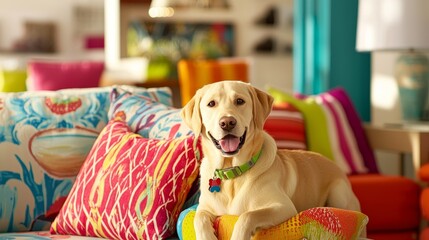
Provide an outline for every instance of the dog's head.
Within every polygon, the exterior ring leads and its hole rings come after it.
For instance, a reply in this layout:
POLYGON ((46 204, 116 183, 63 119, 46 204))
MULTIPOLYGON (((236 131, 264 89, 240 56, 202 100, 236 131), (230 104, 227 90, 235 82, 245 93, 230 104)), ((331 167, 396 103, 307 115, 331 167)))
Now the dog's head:
POLYGON ((224 156, 232 156, 238 153, 249 137, 254 135, 255 131, 262 131, 264 123, 272 107, 273 98, 264 92, 253 87, 249 84, 238 81, 223 81, 207 85, 198 90, 194 97, 183 108, 181 114, 184 121, 194 132, 197 136, 201 134, 213 142, 213 146, 220 150, 224 156))

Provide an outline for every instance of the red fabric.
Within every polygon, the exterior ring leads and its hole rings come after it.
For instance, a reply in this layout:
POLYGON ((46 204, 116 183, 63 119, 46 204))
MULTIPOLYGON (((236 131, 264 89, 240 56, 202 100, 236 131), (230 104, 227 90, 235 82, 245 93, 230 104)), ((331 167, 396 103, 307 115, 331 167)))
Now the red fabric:
MULTIPOLYGON (((415 240, 417 239, 417 235, 416 231, 409 231, 397 232, 391 231, 393 232, 384 233, 386 232, 378 232, 366 234, 368 239, 381 240, 415 240)), ((428 240, 429 240, 429 238, 427 239, 428 240)))
POLYGON ((421 195, 420 201, 422 214, 425 219, 429 220, 429 188, 425 188, 427 189, 424 189, 421 195))
POLYGON ((362 212, 369 216, 369 222, 367 226, 368 233, 372 231, 388 231, 417 230, 420 223, 420 214, 419 203, 420 189, 419 185, 410 179, 397 176, 390 176, 374 174, 369 174, 365 175, 361 174, 349 176, 349 179, 352 185, 353 190, 359 199, 361 204, 362 212))
POLYGON ((425 165, 421 167, 418 173, 420 179, 423 181, 429 182, 429 164, 425 164, 425 165))
MULTIPOLYGON (((425 188, 422 192, 420 200, 421 212, 422 216, 427 220, 429 220, 429 188, 425 188)), ((427 182, 429 182, 429 164, 426 164, 420 168, 418 174, 420 180, 427 182)), ((421 231, 420 240, 429 240, 429 227, 427 227, 421 231)))
POLYGON ((425 228, 420 234, 420 238, 418 239, 423 240, 429 240, 429 228, 425 228))
POLYGON ((279 132, 279 130, 273 130, 268 127, 264 130, 266 131, 276 140, 289 140, 293 141, 304 142, 305 141, 305 137, 302 133, 298 132, 291 131, 286 133, 287 132, 279 132))

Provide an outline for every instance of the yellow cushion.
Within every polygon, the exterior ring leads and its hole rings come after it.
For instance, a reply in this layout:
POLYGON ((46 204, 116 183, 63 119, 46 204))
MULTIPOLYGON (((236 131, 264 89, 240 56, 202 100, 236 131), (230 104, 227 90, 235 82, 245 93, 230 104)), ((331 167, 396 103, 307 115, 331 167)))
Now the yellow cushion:
POLYGON ((27 72, 24 70, 0 70, 0 91, 3 92, 19 92, 26 91, 26 86, 27 72))
MULTIPOLYGON (((252 239, 254 240, 273 239, 300 239, 304 238, 311 239, 356 239, 360 236, 368 221, 368 217, 364 214, 359 212, 334 208, 323 207, 319 207, 306 210, 301 212, 285 222, 271 228, 258 231, 252 239)), ((193 221, 195 214, 195 210, 191 208, 190 212, 185 210, 184 215, 179 218, 178 231, 180 239, 192 240, 196 239, 193 221)), ((219 240, 227 240, 231 237, 233 229, 238 217, 226 215, 218 218, 214 224, 215 231, 219 240)))

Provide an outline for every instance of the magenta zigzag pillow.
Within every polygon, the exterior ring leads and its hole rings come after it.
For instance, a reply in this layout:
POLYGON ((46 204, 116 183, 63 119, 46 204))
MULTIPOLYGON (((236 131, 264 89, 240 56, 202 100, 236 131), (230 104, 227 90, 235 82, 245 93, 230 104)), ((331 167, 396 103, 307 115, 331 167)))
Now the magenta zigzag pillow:
POLYGON ((126 115, 120 111, 114 119, 110 121, 100 134, 87 158, 63 207, 51 227, 51 233, 67 234, 115 239, 165 239, 175 232, 176 222, 188 193, 198 174, 198 155, 201 151, 199 143, 191 136, 168 140, 145 139, 141 135, 131 132, 124 120, 126 115))

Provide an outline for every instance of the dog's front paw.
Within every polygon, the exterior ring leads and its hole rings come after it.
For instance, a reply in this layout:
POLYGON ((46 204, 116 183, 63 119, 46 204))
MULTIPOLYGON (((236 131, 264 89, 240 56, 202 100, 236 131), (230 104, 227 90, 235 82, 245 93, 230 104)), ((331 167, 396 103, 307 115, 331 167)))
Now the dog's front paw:
POLYGON ((199 240, 217 240, 217 238, 214 231, 213 225, 213 221, 214 217, 213 215, 206 211, 197 211, 196 215, 194 219, 194 226, 196 233, 196 239, 199 240))
POLYGON ((218 240, 214 233, 209 231, 208 232, 201 229, 199 230, 196 229, 196 240, 218 240))
POLYGON ((238 219, 234 227, 233 234, 232 232, 231 240, 250 240, 252 235, 252 230, 249 226, 247 216, 246 214, 242 214, 238 219))
POLYGON ((250 240, 251 238, 251 234, 245 234, 239 230, 234 230, 232 236, 231 235, 231 240, 250 240))

